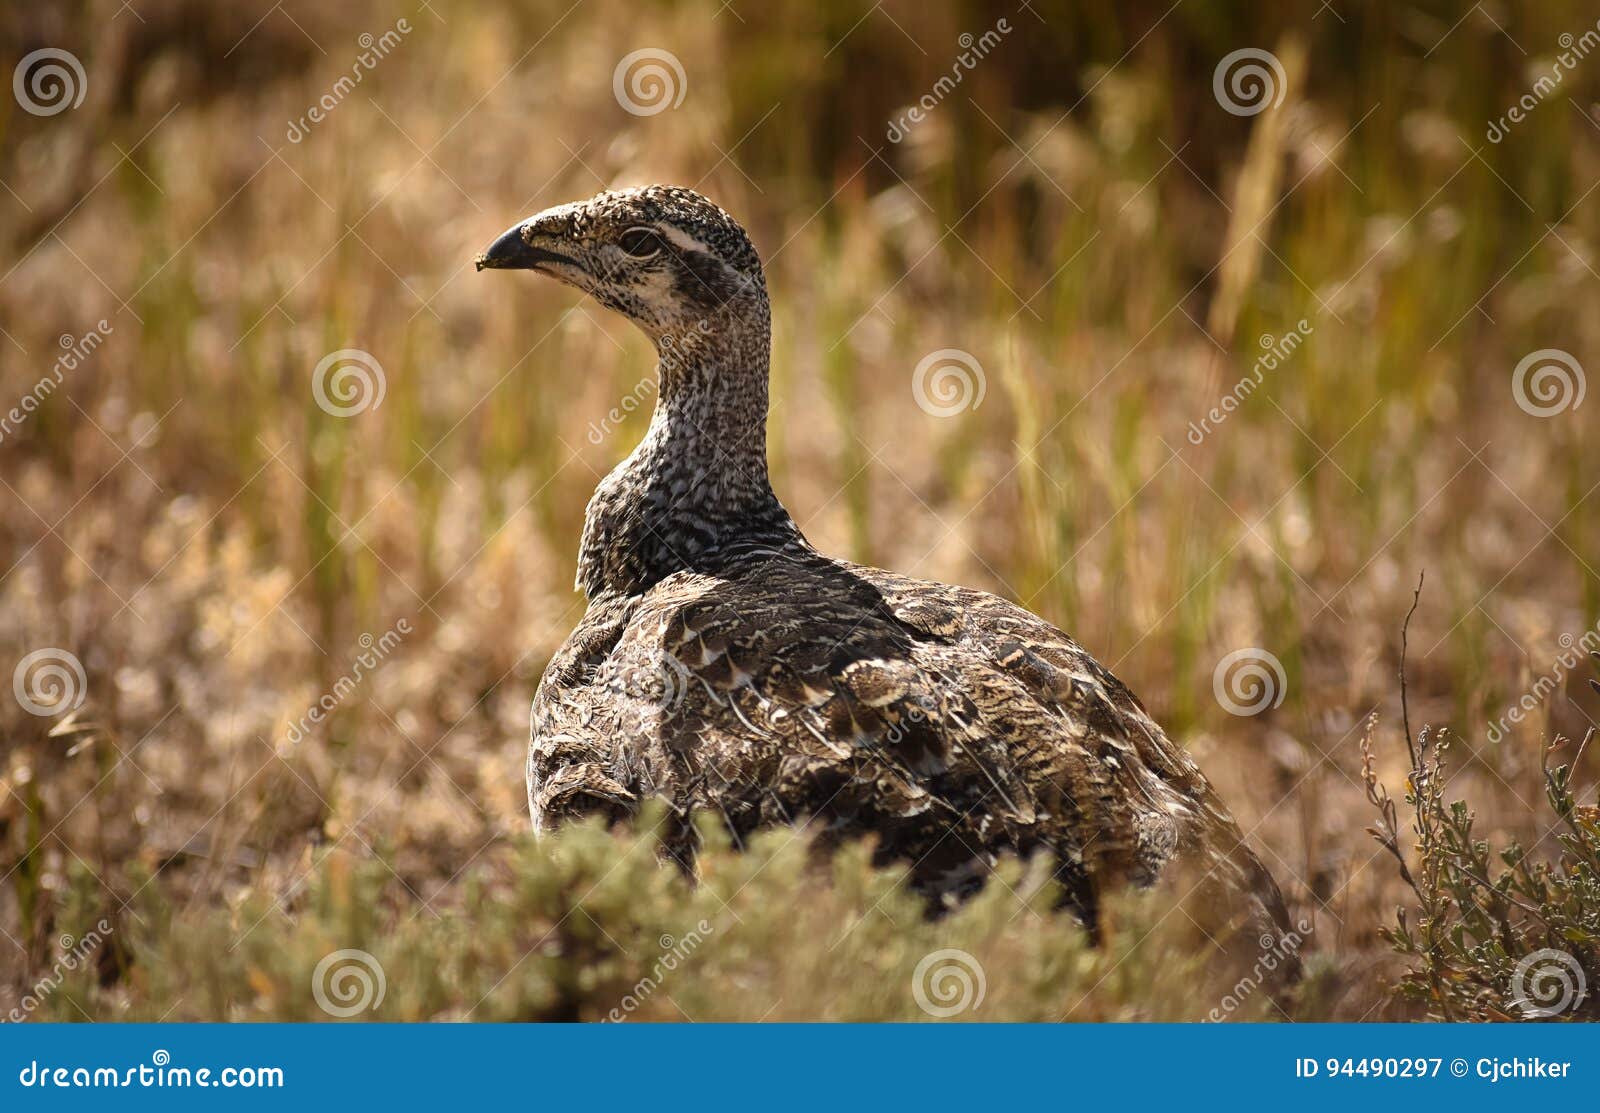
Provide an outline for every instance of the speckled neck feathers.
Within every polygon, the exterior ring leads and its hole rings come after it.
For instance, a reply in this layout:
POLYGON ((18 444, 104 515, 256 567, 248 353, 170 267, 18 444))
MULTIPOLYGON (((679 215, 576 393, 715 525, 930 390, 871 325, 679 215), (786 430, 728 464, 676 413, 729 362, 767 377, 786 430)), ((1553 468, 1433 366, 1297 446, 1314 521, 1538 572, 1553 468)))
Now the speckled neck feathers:
POLYGON ((657 340, 660 393, 647 434, 633 452, 601 482, 588 506, 579 559, 577 584, 591 599, 603 592, 639 594, 676 571, 713 567, 733 553, 753 547, 780 548, 803 544, 799 531, 770 488, 766 456, 766 427, 770 342, 770 311, 764 285, 757 280, 731 293, 719 307, 691 325, 663 333, 657 340))

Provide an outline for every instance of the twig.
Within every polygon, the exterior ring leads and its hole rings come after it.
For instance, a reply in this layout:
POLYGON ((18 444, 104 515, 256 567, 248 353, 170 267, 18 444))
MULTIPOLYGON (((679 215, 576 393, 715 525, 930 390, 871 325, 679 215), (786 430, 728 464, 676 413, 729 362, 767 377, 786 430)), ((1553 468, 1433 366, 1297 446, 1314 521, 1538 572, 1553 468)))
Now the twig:
POLYGON ((1402 624, 1402 647, 1399 668, 1399 679, 1404 730, 1409 754, 1414 773, 1420 768, 1419 754, 1415 745, 1409 721, 1409 714, 1407 684, 1405 667, 1408 641, 1409 624, 1418 606, 1425 575, 1425 570, 1419 572, 1418 584, 1414 592, 1413 602, 1402 624))

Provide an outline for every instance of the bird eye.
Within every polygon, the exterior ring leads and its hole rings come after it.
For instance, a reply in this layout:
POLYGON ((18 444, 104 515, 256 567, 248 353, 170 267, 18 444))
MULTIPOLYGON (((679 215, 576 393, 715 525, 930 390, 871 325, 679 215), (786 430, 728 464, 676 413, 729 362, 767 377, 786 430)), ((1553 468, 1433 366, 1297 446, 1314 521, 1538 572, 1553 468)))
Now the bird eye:
POLYGON ((624 251, 632 257, 642 259, 652 257, 662 249, 661 240, 653 230, 646 228, 634 228, 625 232, 620 239, 620 244, 624 251))

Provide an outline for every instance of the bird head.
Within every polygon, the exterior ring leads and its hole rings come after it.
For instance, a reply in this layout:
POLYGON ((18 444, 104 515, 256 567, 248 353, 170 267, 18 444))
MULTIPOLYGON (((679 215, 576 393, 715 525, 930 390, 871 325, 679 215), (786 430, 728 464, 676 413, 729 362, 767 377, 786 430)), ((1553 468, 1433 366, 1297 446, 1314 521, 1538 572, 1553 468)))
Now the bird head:
POLYGON ((717 323, 758 303, 765 324, 766 296, 760 261, 746 233, 732 217, 705 197, 689 189, 656 185, 650 187, 603 192, 592 198, 547 209, 511 227, 475 260, 477 269, 529 269, 544 273, 580 290, 627 317, 658 342, 666 335, 715 328, 717 323))

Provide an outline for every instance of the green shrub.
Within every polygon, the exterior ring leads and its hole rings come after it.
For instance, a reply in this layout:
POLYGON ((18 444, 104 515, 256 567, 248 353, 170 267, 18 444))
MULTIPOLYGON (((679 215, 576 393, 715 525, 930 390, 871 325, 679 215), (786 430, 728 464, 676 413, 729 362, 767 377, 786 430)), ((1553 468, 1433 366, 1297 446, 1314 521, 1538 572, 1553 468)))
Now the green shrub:
POLYGON ((709 825, 697 884, 658 862, 657 812, 634 834, 581 823, 543 841, 526 838, 492 848, 471 870, 458 907, 426 911, 377 855, 360 861, 342 852, 326 853, 281 903, 266 891, 249 892, 228 910, 206 901, 175 909, 159 880, 145 887, 114 928, 115 959, 82 965, 37 1002, 36 1020, 323 1020, 342 1015, 375 1020, 927 1020, 1145 1020, 1256 1019, 1276 1014, 1266 991, 1245 983, 1198 990, 1218 965, 1213 945, 1198 937, 1166 890, 1111 901, 1105 942, 1093 947, 1079 927, 1052 908, 1056 897, 1045 870, 1004 864, 977 898, 935 922, 898 873, 871 868, 868 846, 847 847, 824 864, 793 831, 767 832, 740 853, 709 825))
POLYGON ((1400 846, 1396 807, 1374 772, 1370 726, 1362 745, 1368 800, 1379 810, 1379 823, 1368 831, 1391 853, 1420 906, 1411 913, 1400 909, 1394 926, 1382 935, 1411 965, 1396 987, 1400 995, 1423 1004, 1431 1018, 1454 1021, 1600 1018, 1600 808, 1578 805, 1569 774, 1596 733, 1591 729, 1571 764, 1550 768, 1549 756, 1566 742, 1558 737, 1542 761, 1546 799, 1556 821, 1551 831, 1559 848, 1553 856, 1541 857, 1512 840, 1497 852, 1474 832, 1475 814, 1465 801, 1447 799, 1445 769, 1451 740, 1443 730, 1422 729, 1412 749, 1413 768, 1404 798, 1410 809, 1418 863, 1413 870, 1400 846))

